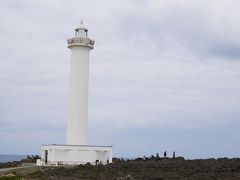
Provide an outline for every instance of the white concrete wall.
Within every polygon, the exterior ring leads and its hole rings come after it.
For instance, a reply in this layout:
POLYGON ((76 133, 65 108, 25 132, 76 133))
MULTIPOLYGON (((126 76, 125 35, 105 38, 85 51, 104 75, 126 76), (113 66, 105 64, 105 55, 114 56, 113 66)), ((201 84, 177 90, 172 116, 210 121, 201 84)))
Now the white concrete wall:
POLYGON ((66 164, 83 164, 88 163, 95 164, 96 160, 98 160, 104 164, 108 163, 106 162, 112 163, 112 147, 110 146, 77 146, 57 145, 49 145, 45 146, 42 146, 42 158, 43 164, 45 161, 45 150, 49 151, 48 152, 48 161, 47 165, 66 164))
POLYGON ((82 46, 72 46, 71 49, 71 71, 69 97, 69 109, 67 127, 67 145, 87 145, 87 131, 88 109, 88 90, 89 68, 89 56, 90 48, 82 46))

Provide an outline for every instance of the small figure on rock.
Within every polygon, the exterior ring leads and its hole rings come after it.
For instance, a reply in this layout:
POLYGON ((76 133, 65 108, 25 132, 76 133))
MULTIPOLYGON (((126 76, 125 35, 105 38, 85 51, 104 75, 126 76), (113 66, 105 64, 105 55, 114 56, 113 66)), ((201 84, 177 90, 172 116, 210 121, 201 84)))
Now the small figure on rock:
POLYGON ((175 151, 173 151, 173 158, 175 158, 175 151))
POLYGON ((167 152, 165 150, 164 155, 165 159, 167 156, 167 152))

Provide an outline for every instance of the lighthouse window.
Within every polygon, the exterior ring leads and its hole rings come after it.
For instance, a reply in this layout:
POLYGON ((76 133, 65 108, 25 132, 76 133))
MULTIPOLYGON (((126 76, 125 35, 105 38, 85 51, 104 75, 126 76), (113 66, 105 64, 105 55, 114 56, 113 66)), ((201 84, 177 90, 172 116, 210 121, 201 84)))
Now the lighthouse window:
POLYGON ((75 36, 78 37, 79 35, 79 31, 77 29, 75 32, 75 36))
POLYGON ((83 37, 84 37, 84 31, 82 30, 80 30, 80 36, 83 37))
POLYGON ((88 30, 84 29, 76 29, 75 32, 75 36, 78 37, 87 37, 88 35, 88 30))

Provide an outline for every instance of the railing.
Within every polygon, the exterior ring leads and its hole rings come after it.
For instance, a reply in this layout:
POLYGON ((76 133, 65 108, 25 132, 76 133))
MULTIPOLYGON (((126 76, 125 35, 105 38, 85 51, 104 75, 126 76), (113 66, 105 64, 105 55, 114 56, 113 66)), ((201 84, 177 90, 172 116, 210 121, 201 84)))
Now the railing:
POLYGON ((73 39, 68 39, 68 45, 75 44, 84 44, 92 46, 94 46, 94 41, 88 38, 71 38, 73 39))

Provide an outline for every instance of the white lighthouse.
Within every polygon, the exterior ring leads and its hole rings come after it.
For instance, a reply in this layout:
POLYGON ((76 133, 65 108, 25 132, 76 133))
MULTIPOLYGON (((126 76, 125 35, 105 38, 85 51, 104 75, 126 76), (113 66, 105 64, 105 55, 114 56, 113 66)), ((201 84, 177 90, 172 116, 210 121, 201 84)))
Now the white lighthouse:
POLYGON ((88 110, 88 90, 89 68, 89 56, 90 50, 92 50, 94 46, 94 41, 88 38, 88 30, 83 24, 83 22, 81 22, 80 26, 75 29, 75 37, 68 40, 68 48, 71 49, 71 72, 70 87, 69 108, 69 112, 67 126, 67 144, 72 145, 83 145, 87 144, 87 132, 88 110))
POLYGON ((87 145, 87 140, 88 104, 88 91, 89 69, 89 56, 90 50, 94 49, 94 41, 88 38, 88 29, 84 25, 82 21, 79 27, 75 28, 75 37, 68 39, 68 47, 71 51, 71 73, 70 78, 69 101, 69 108, 67 124, 67 141, 66 145, 62 144, 56 144, 42 145, 41 155, 41 159, 37 161, 37 165, 73 165, 89 163, 94 164, 97 162, 101 162, 102 164, 111 163, 112 161, 112 146, 87 145))

